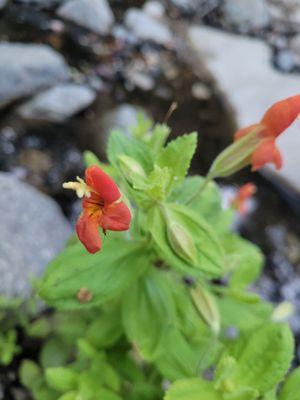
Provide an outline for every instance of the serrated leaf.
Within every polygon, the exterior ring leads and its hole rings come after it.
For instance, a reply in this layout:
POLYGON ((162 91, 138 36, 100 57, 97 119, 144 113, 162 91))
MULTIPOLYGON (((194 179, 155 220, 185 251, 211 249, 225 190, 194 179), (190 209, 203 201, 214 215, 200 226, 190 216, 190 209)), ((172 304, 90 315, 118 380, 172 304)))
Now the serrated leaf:
POLYGON ((162 168, 167 167, 172 170, 172 186, 178 186, 186 175, 190 165, 191 160, 195 152, 197 144, 197 134, 194 132, 190 134, 183 135, 170 142, 159 154, 155 162, 162 168))
POLYGON ((156 156, 163 147, 170 133, 170 129, 167 125, 163 124, 155 124, 155 125, 151 133, 148 137, 147 143, 153 155, 156 156))
POLYGON ((146 270, 149 265, 149 258, 144 245, 110 237, 105 246, 105 250, 93 255, 88 253, 81 244, 78 244, 67 248, 53 261, 49 265, 39 287, 39 294, 47 303, 61 309, 68 309, 85 308, 101 304, 117 297, 146 270), (85 303, 77 295, 83 291, 89 294, 85 303))
POLYGON ((170 287, 163 272, 156 271, 155 269, 151 269, 124 294, 123 301, 122 318, 124 327, 127 335, 130 341, 135 343, 143 357, 148 360, 152 360, 154 357, 162 337, 169 326, 175 323, 175 307, 170 287))
POLYGON ((156 245, 158 253, 162 259, 166 261, 171 266, 184 273, 195 275, 204 275, 214 277, 221 276, 223 269, 223 254, 222 249, 216 236, 206 222, 201 219, 202 218, 186 207, 178 204, 166 204, 165 207, 167 218, 164 211, 158 208, 153 208, 149 215, 149 225, 148 227, 156 245), (196 248, 196 259, 194 264, 188 262, 173 249, 168 237, 169 223, 176 222, 184 228, 194 240, 196 248))
POLYGON ((108 142, 107 151, 107 155, 110 162, 114 166, 118 167, 118 160, 119 156, 125 155, 132 158, 138 163, 139 163, 145 172, 148 173, 152 170, 153 166, 153 162, 151 154, 146 144, 138 140, 131 137, 126 136, 119 130, 115 130, 110 134, 108 142))
POLYGON ((288 375, 280 392, 279 399, 280 400, 299 400, 300 386, 300 368, 297 368, 288 375))
POLYGON ((237 368, 231 379, 234 385, 239 386, 245 386, 253 388, 257 390, 262 394, 274 388, 277 384, 281 382, 289 368, 293 357, 294 345, 293 336, 289 327, 284 324, 274 324, 270 323, 261 327, 257 330, 253 332, 242 349, 237 359, 237 368))
POLYGON ((205 381, 201 378, 193 378, 189 379, 185 379, 179 380, 172 384, 165 396, 163 400, 222 400, 222 396, 214 389, 211 382, 205 381))

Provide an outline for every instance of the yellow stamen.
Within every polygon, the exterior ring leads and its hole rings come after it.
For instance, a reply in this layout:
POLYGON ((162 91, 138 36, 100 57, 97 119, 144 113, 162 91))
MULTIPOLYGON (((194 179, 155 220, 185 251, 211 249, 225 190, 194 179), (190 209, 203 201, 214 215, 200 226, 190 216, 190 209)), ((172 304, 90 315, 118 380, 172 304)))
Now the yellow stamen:
POLYGON ((79 198, 83 198, 85 196, 89 198, 91 195, 91 188, 87 185, 86 184, 84 180, 77 176, 76 179, 77 179, 77 183, 76 181, 64 182, 62 186, 63 186, 64 189, 68 189, 76 191, 76 193, 79 198))

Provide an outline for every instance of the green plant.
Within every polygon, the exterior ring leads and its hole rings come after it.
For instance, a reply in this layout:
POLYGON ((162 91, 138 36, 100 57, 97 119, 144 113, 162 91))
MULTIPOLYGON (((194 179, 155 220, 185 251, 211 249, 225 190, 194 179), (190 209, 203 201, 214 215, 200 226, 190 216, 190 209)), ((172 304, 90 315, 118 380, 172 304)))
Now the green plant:
MULTIPOLYGON (((20 369, 21 382, 32 391, 35 400, 118 400, 160 399, 171 400, 296 400, 300 387, 299 371, 295 370, 280 387, 291 365, 294 352, 294 341, 290 329, 274 311, 272 306, 248 289, 260 274, 264 257, 258 248, 232 231, 231 226, 234 209, 224 210, 221 205, 221 195, 213 177, 226 175, 251 162, 248 150, 235 143, 218 157, 207 177, 186 176, 197 145, 197 133, 186 134, 166 144, 170 131, 166 125, 153 125, 141 117, 138 126, 132 129, 132 137, 127 137, 120 131, 112 132, 108 142, 107 153, 109 164, 103 164, 90 152, 84 153, 87 167, 96 165, 115 179, 122 192, 122 201, 131 207, 132 221, 130 230, 123 232, 108 232, 103 241, 103 250, 90 255, 76 238, 72 239, 66 249, 51 263, 38 286, 39 293, 46 303, 57 310, 51 317, 39 319, 28 326, 29 334, 44 340, 38 364, 26 359, 20 369)), ((80 191, 83 180, 79 180, 73 188, 80 191)), ((87 195, 92 188, 87 185, 82 193, 87 195)), ((253 152, 252 130, 250 139, 253 152)), ((91 247, 92 253, 100 249, 91 247)))

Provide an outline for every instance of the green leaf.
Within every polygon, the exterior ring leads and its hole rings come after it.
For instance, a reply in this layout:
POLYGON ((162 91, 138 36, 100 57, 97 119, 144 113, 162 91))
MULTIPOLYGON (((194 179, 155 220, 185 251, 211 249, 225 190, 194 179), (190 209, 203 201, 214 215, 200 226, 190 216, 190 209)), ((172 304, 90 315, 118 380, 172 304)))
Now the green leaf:
POLYGON ((101 304, 118 297, 131 284, 146 270, 149 265, 149 257, 145 248, 144 244, 130 242, 110 237, 107 242, 104 249, 96 254, 89 254, 81 244, 75 245, 68 248, 55 259, 48 267, 41 282, 39 290, 40 296, 49 304, 61 309, 85 308, 101 304), (88 294, 86 302, 77 298, 81 291, 88 294))
POLYGON ((128 291, 124 293, 123 302, 122 318, 126 333, 130 341, 135 343, 143 357, 148 360, 152 360, 156 352, 162 338, 167 328, 175 322, 175 308, 172 293, 168 281, 162 272, 152 269, 132 286, 128 291))
POLYGON ((225 253, 227 269, 232 273, 230 281, 230 285, 233 287, 242 289, 246 287, 257 279, 263 266, 264 258, 262 253, 257 246, 234 234, 229 234, 223 237, 222 243, 225 253))
POLYGON ((172 185, 177 187, 181 183, 188 171, 190 164, 192 158, 195 152, 197 144, 197 133, 193 132, 193 133, 184 135, 177 138, 169 143, 159 154, 156 160, 156 164, 157 164, 162 168, 167 167, 171 169, 172 173, 172 185))
POLYGON ((170 202, 174 202, 186 205, 191 209, 198 214, 210 224, 218 234, 222 235, 226 233, 227 234, 230 229, 233 219, 233 215, 232 210, 222 210, 221 195, 219 189, 216 183, 212 181, 208 183, 208 184, 203 191, 199 192, 205 181, 205 178, 198 176, 193 176, 185 178, 180 186, 175 188, 171 193, 169 199, 170 202))
POLYGON ((151 133, 148 137, 147 143, 150 149, 152 154, 155 156, 158 154, 163 147, 170 133, 170 129, 167 125, 163 124, 156 124, 153 129, 151 133))
POLYGON ((71 344, 57 336, 49 338, 43 345, 42 349, 40 353, 40 361, 43 368, 54 367, 58 367, 62 365, 67 361, 70 356, 71 352, 71 344))
POLYGON ((221 275, 223 270, 223 254, 222 249, 217 238, 214 234, 212 230, 202 218, 186 207, 178 204, 165 204, 165 210, 158 208, 153 208, 149 214, 148 227, 153 238, 159 255, 168 265, 177 269, 183 273, 201 276, 217 277, 221 275), (176 249, 168 236, 169 223, 176 223, 184 229, 194 241, 196 248, 196 253, 195 262, 188 262, 186 258, 180 253, 179 249, 176 249))
POLYGON ((184 337, 178 329, 174 327, 170 327, 166 333, 162 338, 160 345, 160 350, 155 359, 155 364, 164 377, 171 380, 197 376, 200 369, 200 364, 201 350, 203 349, 202 344, 192 343, 184 337))
POLYGON ((284 324, 280 324, 268 323, 252 333, 245 345, 241 350, 237 360, 237 368, 231 379, 234 385, 239 386, 246 386, 256 389, 262 394, 274 388, 277 384, 281 382, 289 368, 293 357, 294 345, 293 336, 289 327, 284 324))
POLYGON ((40 367, 34 362, 31 360, 26 359, 22 361, 19 371, 19 374, 20 380, 23 386, 30 389, 35 386, 36 382, 40 379, 42 375, 40 367))
POLYGON ((79 374, 69 368, 61 367, 54 368, 50 368, 46 369, 45 374, 47 383, 51 388, 63 393, 63 392, 72 390, 76 388, 79 376, 79 374))
POLYGON ((123 328, 121 322, 121 317, 119 312, 113 312, 104 314, 102 314, 93 321, 89 327, 86 333, 86 339, 94 346, 99 349, 109 347, 117 341, 121 336, 123 332, 123 328))
POLYGON ((140 164, 144 171, 148 173, 152 170, 153 166, 153 162, 151 154, 146 144, 138 140, 131 137, 127 136, 119 130, 114 130, 111 134, 108 141, 107 154, 110 163, 118 168, 119 158, 122 154, 130 157, 140 164))
POLYGON ((89 166, 95 165, 99 166, 103 171, 110 175, 114 175, 114 172, 112 167, 108 164, 101 162, 99 159, 93 152, 87 150, 83 152, 83 156, 86 167, 91 167, 89 166))
POLYGON ((268 303, 260 301, 255 303, 246 303, 242 301, 228 296, 225 296, 217 301, 219 310, 221 315, 221 321, 224 330, 232 326, 243 332, 246 332, 257 328, 270 319, 272 312, 272 306, 268 303))
POLYGON ((212 383, 204 380, 201 378, 193 378, 189 379, 185 379, 179 380, 172 384, 165 396, 163 400, 222 400, 222 396, 214 389, 212 383))
POLYGON ((300 386, 300 368, 297 368, 288 375, 282 388, 279 396, 279 400, 299 400, 300 386))

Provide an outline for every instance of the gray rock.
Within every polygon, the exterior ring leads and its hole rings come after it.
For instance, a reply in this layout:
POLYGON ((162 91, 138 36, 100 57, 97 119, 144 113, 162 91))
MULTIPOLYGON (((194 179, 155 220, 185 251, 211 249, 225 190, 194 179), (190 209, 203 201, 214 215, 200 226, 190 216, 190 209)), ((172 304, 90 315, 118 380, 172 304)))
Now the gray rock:
POLYGON ((95 100, 95 92, 85 85, 69 84, 67 83, 59 85, 37 95, 31 100, 27 102, 18 109, 19 114, 24 118, 43 121, 56 122, 62 122, 88 106, 95 100))
POLYGON ((288 49, 284 49, 284 50, 279 51, 276 57, 276 61, 278 66, 282 71, 287 72, 291 72, 295 66, 297 61, 296 62, 296 58, 292 51, 288 49))
POLYGON ((6 6, 7 2, 7 0, 0 0, 0 11, 2 9, 6 6))
POLYGON ((163 4, 156 0, 149 0, 144 4, 143 9, 148 15, 154 18, 159 19, 163 17, 165 13, 165 9, 163 5, 163 4))
POLYGON ((37 91, 51 86, 67 79, 69 75, 69 70, 62 56, 46 45, 31 44, 11 43, 0 42, 0 108, 15 100, 32 94, 37 91))
POLYGON ((57 253, 61 251, 70 235, 71 231, 69 224, 61 212, 59 207, 52 199, 26 184, 17 180, 7 173, 0 173, 0 209, 1 217, 0 240, 0 272, 1 276, 0 287, 0 294, 10 297, 19 296, 24 298, 28 296, 30 292, 30 279, 40 276, 48 262, 54 258, 57 253))
MULTIPOLYGON (((240 127, 247 126, 260 120, 263 114, 274 102, 299 93, 300 81, 300 76, 295 74, 283 74, 272 67, 272 50, 261 40, 221 32, 214 29, 202 27, 190 27, 189 36, 192 48, 205 64, 208 69, 214 76, 220 88, 226 96, 235 110, 238 123, 240 127)), ((300 123, 299 118, 286 132, 278 137, 277 143, 282 153, 284 162, 283 167, 280 171, 275 171, 272 166, 268 166, 266 172, 274 177, 282 177, 289 181, 294 187, 300 191, 300 177, 299 173, 300 165, 299 153, 300 143, 299 127, 300 123)))
POLYGON ((266 27, 270 22, 270 17, 267 5, 265 0, 225 0, 223 8, 224 15, 226 20, 230 23, 237 26, 242 30, 261 29, 266 27))
POLYGON ((154 18, 145 12, 136 8, 130 8, 125 15, 125 24, 139 39, 152 41, 158 44, 167 46, 172 44, 172 34, 169 28, 162 22, 154 18))
POLYGON ((108 2, 107 0, 69 0, 60 7, 57 12, 60 17, 67 19, 85 28, 95 32, 99 34, 108 34, 112 27, 114 21, 114 17, 108 2))
POLYGON ((138 118, 138 113, 142 111, 136 107, 125 103, 118 106, 111 111, 105 114, 102 121, 102 130, 107 136, 111 130, 118 128, 125 131, 127 133, 129 133, 128 128, 135 126, 138 118))

